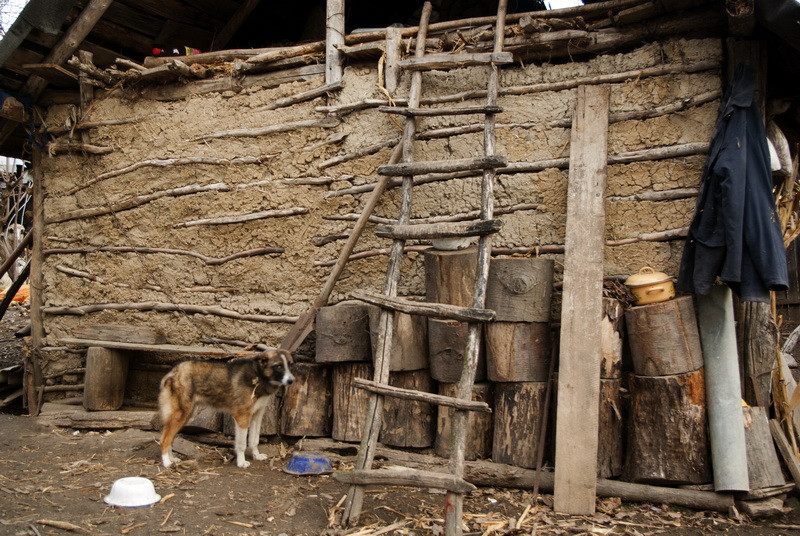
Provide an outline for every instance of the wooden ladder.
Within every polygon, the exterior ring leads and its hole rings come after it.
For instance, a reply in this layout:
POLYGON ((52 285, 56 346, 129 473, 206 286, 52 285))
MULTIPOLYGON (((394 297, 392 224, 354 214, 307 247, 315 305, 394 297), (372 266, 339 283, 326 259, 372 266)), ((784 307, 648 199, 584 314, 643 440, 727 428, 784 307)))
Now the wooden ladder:
POLYGON ((513 62, 512 54, 502 52, 507 0, 499 0, 493 52, 484 54, 432 54, 425 57, 425 44, 431 8, 431 2, 425 2, 420 22, 414 58, 400 62, 400 67, 413 70, 407 108, 380 108, 385 112, 405 115, 405 122, 401 145, 402 157, 400 162, 378 167, 379 175, 402 177, 402 198, 397 224, 378 226, 376 233, 393 241, 382 295, 363 291, 351 293, 353 298, 377 305, 381 308, 374 365, 374 381, 357 381, 356 385, 371 392, 361 441, 354 471, 335 473, 335 479, 351 484, 344 506, 343 523, 351 526, 358 523, 363 503, 364 485, 407 485, 446 490, 445 531, 447 535, 462 535, 463 497, 476 487, 463 479, 467 426, 467 411, 491 411, 486 403, 472 401, 472 393, 481 342, 482 323, 494 319, 494 312, 484 309, 491 251, 491 234, 500 230, 500 221, 493 219, 495 168, 507 165, 506 158, 495 155, 495 114, 502 110, 496 105, 499 82, 499 64, 513 62), (469 322, 469 328, 464 361, 456 398, 389 386, 390 345, 393 338, 394 311, 469 322), (454 407, 452 429, 453 436, 448 474, 402 468, 374 470, 372 466, 381 425, 384 395, 454 407), (417 302, 397 297, 405 240, 478 236, 478 265, 472 307, 417 302), (476 221, 410 225, 413 177, 422 173, 472 171, 482 170, 480 219, 476 221), (414 162, 412 149, 417 116, 485 114, 484 156, 476 158, 442 161, 414 162), (419 107, 423 70, 447 68, 467 65, 487 65, 489 70, 487 101, 485 106, 426 109, 419 107))

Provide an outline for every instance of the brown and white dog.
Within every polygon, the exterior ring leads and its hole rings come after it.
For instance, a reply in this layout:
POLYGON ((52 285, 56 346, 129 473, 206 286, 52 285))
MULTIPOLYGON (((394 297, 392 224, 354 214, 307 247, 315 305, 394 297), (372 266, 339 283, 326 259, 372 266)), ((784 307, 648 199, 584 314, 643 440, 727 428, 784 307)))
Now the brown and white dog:
POLYGON ((226 363, 197 361, 182 361, 163 377, 160 385, 159 408, 163 428, 160 443, 163 467, 169 467, 178 460, 173 454, 172 443, 177 434, 190 417, 194 406, 200 404, 229 412, 235 421, 235 449, 237 466, 244 468, 251 464, 245 460, 245 448, 249 447, 254 460, 263 460, 267 457, 258 451, 261 424, 268 397, 280 387, 294 383, 294 379, 289 366, 292 361, 291 354, 285 350, 266 350, 251 358, 236 359, 226 363))

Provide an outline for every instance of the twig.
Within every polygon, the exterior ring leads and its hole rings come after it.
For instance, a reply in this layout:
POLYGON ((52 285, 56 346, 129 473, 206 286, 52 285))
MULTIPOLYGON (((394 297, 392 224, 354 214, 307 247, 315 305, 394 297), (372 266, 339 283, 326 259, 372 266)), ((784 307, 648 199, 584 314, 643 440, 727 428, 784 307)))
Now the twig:
POLYGON ((173 225, 174 228, 183 228, 201 225, 214 225, 240 223, 262 219, 270 218, 291 216, 308 213, 308 209, 301 207, 294 207, 286 209, 279 209, 259 212, 235 216, 231 216, 214 218, 209 218, 178 223, 173 225))
POLYGON ((300 128, 331 128, 337 126, 340 122, 335 118, 328 117, 320 119, 315 119, 290 122, 263 127, 250 129, 235 129, 206 134, 187 139, 186 141, 200 141, 210 139, 216 139, 230 137, 257 137, 294 130, 300 128))
POLYGON ((297 320, 297 316, 277 315, 243 314, 215 305, 206 306, 202 305, 167 303, 155 302, 130 302, 126 303, 109 303, 91 304, 80 306, 51 306, 42 308, 42 313, 57 315, 81 315, 108 310, 123 311, 128 310, 170 312, 176 312, 213 315, 223 317, 256 322, 277 323, 292 323, 297 320))
POLYGON ((221 265, 233 260, 245 257, 276 253, 283 253, 285 249, 277 247, 266 247, 256 248, 235 253, 226 257, 210 257, 193 251, 167 248, 157 248, 122 246, 104 246, 102 247, 53 248, 42 251, 44 255, 108 252, 129 253, 187 255, 197 258, 209 265, 221 265))

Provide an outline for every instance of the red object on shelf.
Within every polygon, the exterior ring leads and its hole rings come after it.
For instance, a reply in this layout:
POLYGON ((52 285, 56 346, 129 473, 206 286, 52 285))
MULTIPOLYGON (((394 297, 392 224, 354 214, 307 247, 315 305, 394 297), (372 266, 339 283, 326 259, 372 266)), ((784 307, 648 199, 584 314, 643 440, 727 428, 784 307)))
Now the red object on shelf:
POLYGON ((155 56, 177 56, 192 55, 201 53, 202 52, 198 49, 186 46, 179 46, 181 47, 153 48, 152 53, 155 56))

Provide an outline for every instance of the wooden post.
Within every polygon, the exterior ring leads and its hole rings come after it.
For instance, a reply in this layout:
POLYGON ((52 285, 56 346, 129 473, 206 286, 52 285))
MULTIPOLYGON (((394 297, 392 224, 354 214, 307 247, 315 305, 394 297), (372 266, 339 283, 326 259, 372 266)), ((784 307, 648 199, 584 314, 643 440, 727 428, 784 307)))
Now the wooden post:
POLYGON ((344 45, 345 41, 345 11, 344 0, 327 0, 326 5, 326 32, 325 83, 330 84, 338 82, 342 80, 343 68, 343 53, 338 47, 344 45))
POLYGON ((597 465, 598 418, 601 324, 603 312, 602 296, 605 217, 605 197, 609 98, 609 86, 579 86, 572 128, 568 193, 561 326, 560 361, 557 405, 554 509, 559 512, 589 516, 595 512, 597 465))
POLYGON ((528 468, 536 468, 536 451, 542 419, 548 418, 544 411, 547 382, 513 382, 513 383, 495 383, 494 420, 494 428, 492 454, 492 461, 528 468))
POLYGON ((30 312, 32 353, 25 361, 25 376, 24 387, 29 415, 35 416, 39 414, 41 401, 37 391, 43 384, 41 368, 40 350, 44 344, 45 335, 41 310, 43 302, 44 281, 42 268, 44 259, 43 251, 44 215, 44 196, 42 164, 43 149, 34 144, 31 163, 33 178, 33 215, 31 269, 30 282, 31 293, 30 312))
POLYGON ((128 356, 126 351, 95 347, 89 347, 86 356, 86 369, 84 382, 83 405, 86 410, 118 410, 122 405, 128 369, 128 356))
POLYGON ((400 28, 390 27, 386 27, 386 33, 385 50, 386 58, 384 72, 384 84, 387 91, 392 96, 397 89, 400 73, 400 69, 397 63, 401 60, 402 46, 402 33, 400 28))
POLYGON ((285 435, 321 437, 329 435, 331 431, 332 419, 332 396, 330 367, 313 363, 296 363, 293 369, 296 382, 287 387, 284 394, 281 421, 281 433, 285 435))

